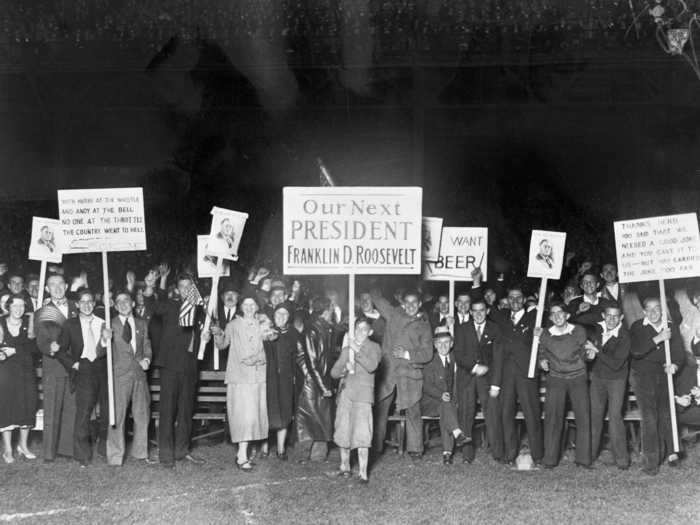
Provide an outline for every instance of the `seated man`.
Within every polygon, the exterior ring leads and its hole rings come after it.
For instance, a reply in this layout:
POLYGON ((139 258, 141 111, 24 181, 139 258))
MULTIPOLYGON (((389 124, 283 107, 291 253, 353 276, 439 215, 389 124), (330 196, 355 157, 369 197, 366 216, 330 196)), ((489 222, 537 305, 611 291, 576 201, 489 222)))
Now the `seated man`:
POLYGON ((440 327, 436 331, 433 343, 437 351, 430 362, 425 365, 423 372, 423 396, 421 400, 421 406, 422 414, 426 416, 439 416, 443 450, 443 464, 452 464, 452 453, 454 445, 460 446, 469 441, 459 426, 457 415, 457 406, 454 400, 454 383, 455 367, 454 360, 450 354, 453 343, 452 336, 446 327, 440 327))

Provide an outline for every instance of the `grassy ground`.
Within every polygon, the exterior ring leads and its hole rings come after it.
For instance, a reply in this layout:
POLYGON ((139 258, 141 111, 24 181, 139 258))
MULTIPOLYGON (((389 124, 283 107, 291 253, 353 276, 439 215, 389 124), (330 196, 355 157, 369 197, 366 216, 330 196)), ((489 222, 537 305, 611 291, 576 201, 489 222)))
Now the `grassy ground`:
POLYGON ((202 466, 178 463, 174 471, 130 462, 119 468, 108 467, 101 458, 86 470, 66 459, 52 463, 18 461, 11 465, 0 464, 0 520, 22 523, 263 523, 558 523, 697 523, 700 519, 700 500, 697 495, 700 460, 700 445, 690 449, 680 468, 663 467, 656 478, 642 474, 637 457, 629 471, 620 471, 599 461, 591 472, 578 468, 566 457, 557 469, 532 472, 516 472, 495 463, 481 450, 473 464, 442 465, 438 446, 431 448, 419 464, 388 451, 375 463, 368 486, 329 476, 337 467, 338 451, 332 451, 328 463, 297 464, 293 454, 285 464, 274 458, 259 460, 255 472, 248 474, 235 469, 233 446, 224 443, 196 448, 196 453, 208 461, 202 466))

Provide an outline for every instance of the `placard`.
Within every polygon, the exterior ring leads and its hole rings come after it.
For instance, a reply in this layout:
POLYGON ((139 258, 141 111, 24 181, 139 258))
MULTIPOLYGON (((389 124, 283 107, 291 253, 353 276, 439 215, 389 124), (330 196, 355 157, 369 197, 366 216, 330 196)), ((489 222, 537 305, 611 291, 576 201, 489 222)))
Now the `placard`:
POLYGON ((442 231, 443 219, 434 217, 422 217, 422 253, 423 261, 435 261, 438 259, 440 248, 440 243, 442 231))
POLYGON ((531 278, 560 279, 565 252, 566 232, 560 232, 536 230, 532 230, 527 277, 531 278))
POLYGON ((32 229, 30 241, 28 258, 31 260, 45 261, 55 263, 61 263, 64 249, 64 241, 60 220, 38 217, 33 217, 32 222, 32 229))
MULTIPOLYGON (((197 235, 197 270, 198 278, 211 278, 215 276, 217 268, 216 260, 213 256, 207 255, 206 247, 209 240, 209 235, 197 235)), ((227 277, 230 276, 231 269, 228 261, 224 260, 222 273, 219 275, 227 277)))
POLYGON ((310 274, 417 274, 421 273, 422 187, 284 187, 283 192, 284 209, 283 224, 283 251, 284 273, 289 275, 310 274))
POLYGON ((442 281, 446 280, 467 281, 473 281, 471 274, 476 268, 481 268, 484 282, 487 278, 487 266, 488 228, 482 227, 446 227, 442 229, 439 254, 436 262, 424 261, 423 279, 442 281))
POLYGON ((700 276, 700 240, 697 217, 695 213, 682 214, 614 222, 614 229, 618 266, 619 282, 626 283, 664 279, 686 278, 700 276))
POLYGON ((94 189, 58 190, 58 198, 59 216, 65 243, 65 254, 117 251, 131 251, 146 250, 146 234, 142 188, 92 188, 94 189))
POLYGON ((208 241, 206 245, 206 254, 210 255, 219 256, 233 261, 238 260, 238 249, 248 215, 247 213, 240 212, 217 207, 213 207, 211 211, 212 219, 211 229, 208 241))

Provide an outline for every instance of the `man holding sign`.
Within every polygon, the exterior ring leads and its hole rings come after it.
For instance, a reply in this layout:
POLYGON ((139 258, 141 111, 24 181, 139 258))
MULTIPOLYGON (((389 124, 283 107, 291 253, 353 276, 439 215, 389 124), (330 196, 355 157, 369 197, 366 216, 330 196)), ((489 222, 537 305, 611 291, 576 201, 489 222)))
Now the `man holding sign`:
MULTIPOLYGON (((685 353, 678 327, 670 322, 664 326, 659 298, 648 298, 643 302, 645 318, 635 322, 631 328, 632 347, 631 382, 637 397, 641 413, 642 437, 643 471, 648 474, 655 475, 665 454, 673 451, 672 426, 669 404, 669 394, 666 382, 666 373, 675 374, 685 362, 685 353), (672 364, 666 364, 664 345, 666 341, 670 342, 672 364)), ((669 464, 675 466, 678 461, 678 455, 674 453, 668 456, 669 464)))

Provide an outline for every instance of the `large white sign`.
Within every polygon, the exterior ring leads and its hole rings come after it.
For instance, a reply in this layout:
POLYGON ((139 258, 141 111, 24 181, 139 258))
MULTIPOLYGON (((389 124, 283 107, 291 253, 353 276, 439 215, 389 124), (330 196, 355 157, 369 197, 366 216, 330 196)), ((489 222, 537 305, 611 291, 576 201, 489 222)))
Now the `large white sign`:
POLYGON ((425 261, 423 276, 425 280, 450 280, 469 281, 473 280, 471 274, 476 268, 481 268, 484 280, 487 280, 487 263, 488 229, 484 227, 444 227, 442 231, 439 254, 435 262, 425 261))
POLYGON ((443 219, 434 217, 422 217, 422 253, 423 261, 436 261, 439 255, 441 235, 442 231, 443 219))
POLYGON ((96 189, 58 190, 58 204, 61 227, 65 241, 65 253, 82 253, 108 251, 131 251, 146 250, 146 236, 143 195, 142 188, 94 188, 96 189))
POLYGON ((283 191, 284 210, 283 225, 284 274, 419 274, 421 269, 422 187, 285 187, 283 191))
POLYGON ((32 260, 43 260, 54 263, 61 263, 64 249, 64 243, 63 236, 59 220, 39 217, 33 217, 32 224, 32 230, 29 248, 28 258, 32 260))
POLYGON ((560 279, 565 251, 566 233, 553 231, 532 230, 527 277, 531 278, 560 279))
POLYGON ((700 276, 700 240, 697 217, 695 213, 655 217, 624 221, 615 221, 614 227, 618 266, 619 280, 624 283, 664 279, 686 278, 700 276))

